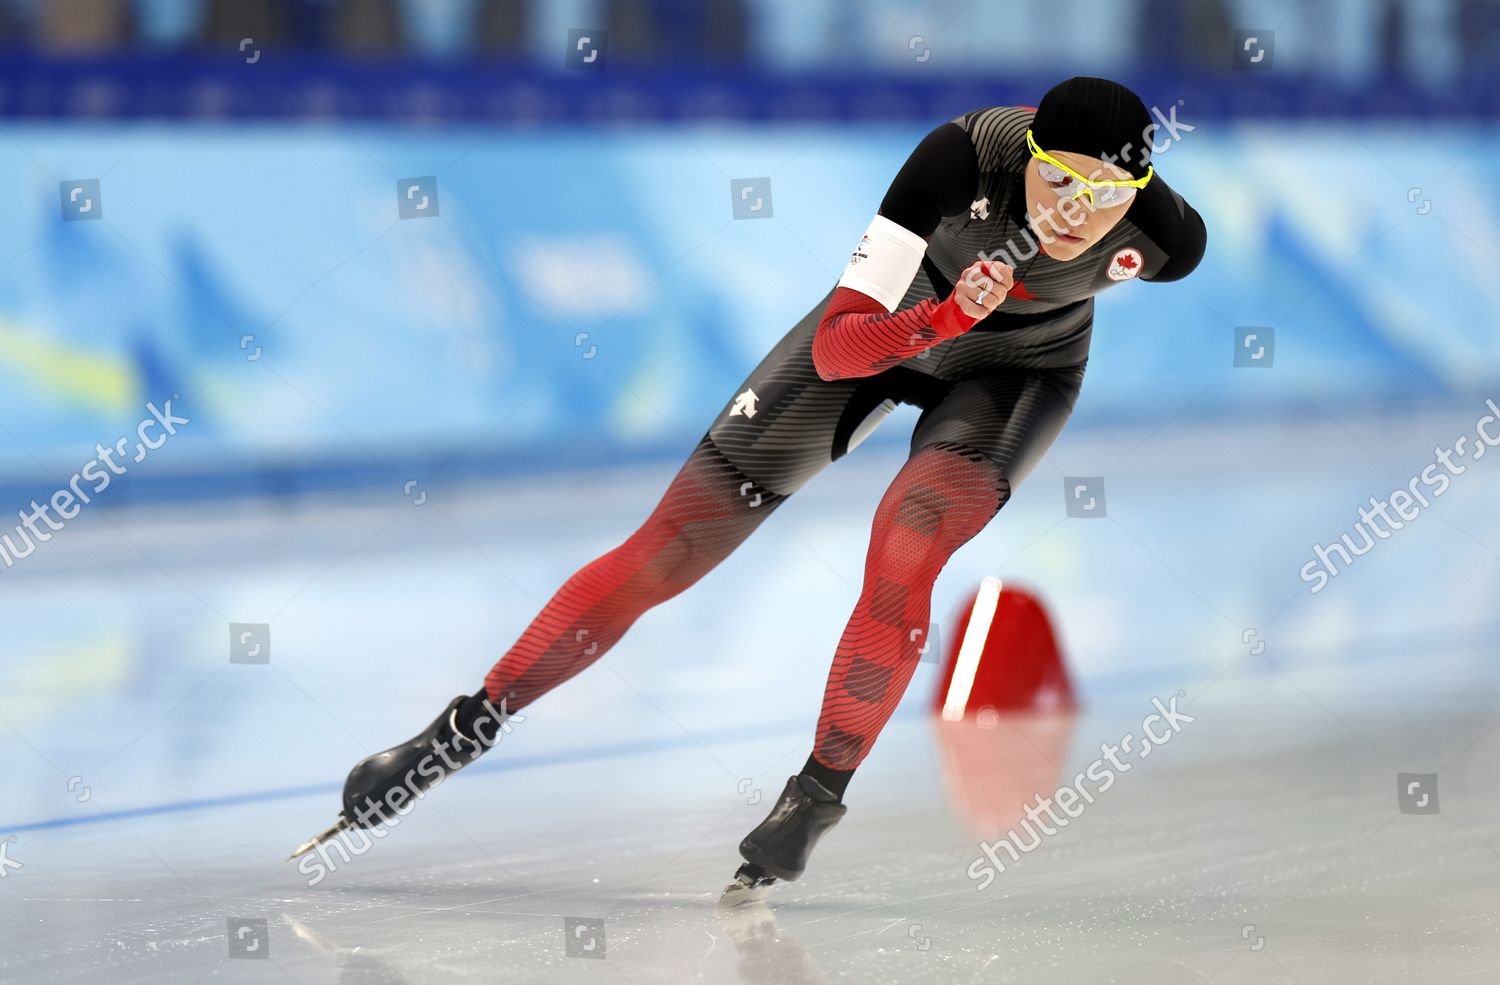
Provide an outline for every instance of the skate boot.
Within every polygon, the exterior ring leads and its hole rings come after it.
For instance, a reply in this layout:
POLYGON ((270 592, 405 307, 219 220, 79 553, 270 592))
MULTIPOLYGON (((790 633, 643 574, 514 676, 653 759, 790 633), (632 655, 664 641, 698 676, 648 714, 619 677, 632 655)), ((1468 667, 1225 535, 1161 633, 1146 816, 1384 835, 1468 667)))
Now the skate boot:
POLYGON ((813 849, 822 836, 844 816, 848 808, 833 794, 811 777, 799 774, 789 779, 779 800, 766 819, 741 841, 739 851, 745 860, 721 899, 721 904, 732 906, 763 899, 777 880, 795 881, 803 872, 813 849))
POLYGON ((347 777, 342 796, 343 806, 337 823, 297 848, 288 860, 295 859, 350 828, 370 828, 408 810, 410 804, 452 774, 472 762, 493 745, 500 736, 506 713, 485 702, 486 713, 475 720, 473 738, 458 728, 459 709, 470 697, 459 695, 419 735, 382 752, 370 756, 356 764, 347 777))

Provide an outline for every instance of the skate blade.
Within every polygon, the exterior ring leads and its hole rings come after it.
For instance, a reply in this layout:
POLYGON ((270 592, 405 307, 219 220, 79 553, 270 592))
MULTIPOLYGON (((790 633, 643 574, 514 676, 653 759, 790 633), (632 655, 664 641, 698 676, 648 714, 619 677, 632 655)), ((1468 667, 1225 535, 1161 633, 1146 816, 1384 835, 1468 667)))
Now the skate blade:
POLYGON ((765 902, 777 880, 770 876, 753 877, 741 871, 736 873, 735 879, 725 887, 717 906, 722 909, 729 909, 765 902))
POLYGON ((342 815, 338 821, 323 832, 315 836, 302 844, 288 857, 287 862, 293 861, 336 836, 352 826, 342 815))
POLYGON ((736 882, 728 885, 723 892, 718 902, 718 907, 722 909, 731 909, 751 906, 755 904, 763 904, 771 893, 772 885, 768 884, 760 886, 747 886, 736 882))

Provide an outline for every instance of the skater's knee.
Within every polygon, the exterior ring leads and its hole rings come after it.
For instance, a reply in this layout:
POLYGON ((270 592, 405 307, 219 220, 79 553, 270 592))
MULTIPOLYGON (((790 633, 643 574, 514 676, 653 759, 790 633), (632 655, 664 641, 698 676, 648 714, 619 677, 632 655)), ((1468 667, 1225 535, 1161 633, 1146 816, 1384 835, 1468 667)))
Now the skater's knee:
POLYGON ((727 542, 709 529, 695 529, 690 525, 651 523, 641 528, 611 553, 626 574, 620 586, 648 606, 663 602, 687 588, 723 560, 739 541, 727 542))
POLYGON ((1011 488, 1000 467, 988 457, 963 446, 947 444, 922 449, 909 460, 882 500, 876 514, 871 547, 872 555, 893 564, 940 565, 956 550, 983 529, 1009 498, 1011 488))
POLYGON ((705 443, 681 472, 647 521, 614 552, 635 575, 635 583, 643 590, 669 597, 703 576, 735 550, 787 496, 761 488, 742 474, 710 444, 705 443))

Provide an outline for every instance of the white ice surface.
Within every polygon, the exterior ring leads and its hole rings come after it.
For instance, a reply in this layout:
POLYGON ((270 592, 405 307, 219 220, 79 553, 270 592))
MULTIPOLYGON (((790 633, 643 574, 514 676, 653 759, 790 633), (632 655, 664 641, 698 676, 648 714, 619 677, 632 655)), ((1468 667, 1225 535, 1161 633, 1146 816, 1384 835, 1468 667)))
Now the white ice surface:
POLYGON ((940 580, 934 612, 944 618, 986 572, 1034 586, 1054 612, 1086 705, 1077 719, 1026 718, 938 729, 926 715, 935 668, 921 667, 908 700, 849 791, 850 815, 825 841, 804 879, 726 920, 712 905, 737 863, 735 847, 807 754, 830 653, 857 592, 868 515, 900 456, 869 445, 793 499, 741 551, 684 596, 648 615, 598 667, 536 704, 492 756, 438 791, 390 836, 315 886, 282 860, 292 846, 333 820, 341 776, 357 758, 415 732, 452 695, 469 690, 556 584, 644 517, 675 465, 461 487, 431 480, 423 507, 400 494, 294 506, 264 502, 84 516, 0 579, 5 658, 0 663, 0 840, 13 864, 0 882, 0 982, 933 982, 1487 982, 1500 972, 1499 714, 1494 642, 1500 586, 1497 460, 1475 463, 1431 509, 1313 597, 1296 576, 1313 543, 1336 539, 1365 497, 1398 488, 1478 415, 1459 409, 1234 430, 1176 419, 1159 431, 1068 435, 991 528, 956 557, 940 580), (1169 696, 1197 719, 982 892, 966 873, 983 837, 1033 792, 1053 790, 1169 696), (1108 518, 1066 519, 1061 476, 1106 475, 1108 518), (228 622, 270 622, 270 664, 228 665, 228 622), (1396 772, 1438 773, 1441 814, 1400 814, 1396 772), (267 919, 269 960, 229 959, 226 921, 267 919), (566 917, 604 920, 604 960, 565 955, 566 917))

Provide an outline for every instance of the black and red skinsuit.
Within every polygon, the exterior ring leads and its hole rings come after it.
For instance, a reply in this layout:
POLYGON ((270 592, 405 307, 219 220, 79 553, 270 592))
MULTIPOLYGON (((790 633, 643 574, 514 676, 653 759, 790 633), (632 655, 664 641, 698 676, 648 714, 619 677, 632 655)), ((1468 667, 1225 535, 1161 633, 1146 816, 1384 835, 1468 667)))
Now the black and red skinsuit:
POLYGON ((1028 247, 1024 184, 1031 109, 998 106, 969 113, 930 132, 898 173, 878 214, 926 241, 925 259, 896 308, 848 287, 837 287, 793 327, 735 391, 646 521, 618 547, 588 564, 567 580, 489 673, 484 688, 490 700, 515 712, 602 657, 645 611, 682 592, 730 554, 790 495, 859 440, 870 423, 904 402, 922 408, 906 460, 875 511, 861 592, 835 652, 809 766, 840 792, 893 712, 918 664, 934 581, 951 555, 986 526, 1060 433, 1079 394, 1089 351, 1095 294, 1124 280, 1172 281, 1190 274, 1202 256, 1207 236, 1200 216, 1157 175, 1138 193, 1122 222, 1087 252, 1066 264, 1028 247), (949 296, 963 270, 978 259, 996 257, 1015 266, 1015 285, 999 309, 971 328, 949 296))

